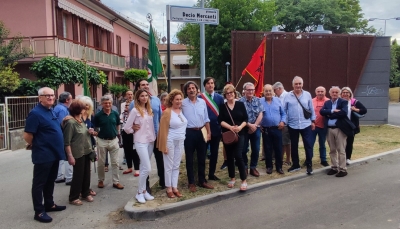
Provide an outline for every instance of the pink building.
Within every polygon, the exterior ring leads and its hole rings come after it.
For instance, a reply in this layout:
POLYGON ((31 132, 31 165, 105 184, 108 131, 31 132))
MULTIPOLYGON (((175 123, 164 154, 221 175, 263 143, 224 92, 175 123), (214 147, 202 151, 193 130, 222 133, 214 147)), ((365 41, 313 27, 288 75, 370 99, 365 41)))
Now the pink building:
MULTIPOLYGON (((11 37, 19 33, 24 37, 23 46, 30 47, 33 53, 30 57, 20 60, 16 68, 22 78, 35 79, 29 71, 31 64, 47 56, 65 57, 77 60, 86 59, 88 64, 105 72, 108 76, 109 84, 118 83, 125 83, 122 77, 126 68, 145 68, 147 64, 148 32, 143 30, 139 25, 146 26, 139 22, 134 21, 104 5, 100 0, 1 0, 0 18, 11 31, 11 37)), ((73 85, 62 85, 58 91, 68 91, 75 95, 83 94, 82 86, 73 85)), ((105 93, 102 86, 91 87, 91 95, 98 98, 105 93)))

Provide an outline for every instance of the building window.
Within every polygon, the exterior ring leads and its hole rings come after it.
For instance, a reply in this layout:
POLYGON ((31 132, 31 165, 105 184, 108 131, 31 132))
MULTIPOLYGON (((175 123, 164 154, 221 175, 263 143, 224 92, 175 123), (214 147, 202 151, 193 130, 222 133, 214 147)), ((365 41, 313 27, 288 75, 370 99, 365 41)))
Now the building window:
POLYGON ((119 55, 121 55, 121 37, 117 35, 116 36, 116 53, 119 55))
POLYGON ((62 37, 67 38, 67 17, 64 13, 62 16, 63 35, 64 36, 62 37))
POLYGON ((129 42, 129 46, 130 56, 132 57, 136 57, 140 56, 137 54, 139 54, 138 49, 138 45, 132 42, 129 42))

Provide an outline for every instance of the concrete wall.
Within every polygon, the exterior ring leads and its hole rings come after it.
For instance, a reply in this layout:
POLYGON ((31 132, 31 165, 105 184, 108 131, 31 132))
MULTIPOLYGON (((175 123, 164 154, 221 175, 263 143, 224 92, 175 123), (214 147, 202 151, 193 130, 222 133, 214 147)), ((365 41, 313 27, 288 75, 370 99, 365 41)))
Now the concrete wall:
POLYGON ((358 100, 368 109, 368 113, 364 118, 360 119, 361 125, 367 125, 386 124, 388 120, 389 85, 390 69, 390 37, 376 37, 368 60, 367 61, 364 71, 357 88, 354 93, 354 97, 358 100))
POLYGON ((21 149, 26 147, 26 143, 23 138, 24 129, 23 128, 21 129, 11 130, 9 134, 9 142, 10 150, 14 150, 21 149))

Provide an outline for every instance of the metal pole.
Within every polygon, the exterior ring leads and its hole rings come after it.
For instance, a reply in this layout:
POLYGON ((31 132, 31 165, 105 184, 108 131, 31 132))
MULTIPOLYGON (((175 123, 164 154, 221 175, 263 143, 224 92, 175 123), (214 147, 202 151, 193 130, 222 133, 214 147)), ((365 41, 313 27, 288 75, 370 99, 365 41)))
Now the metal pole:
POLYGON ((385 21, 384 28, 384 37, 386 34, 386 22, 387 20, 385 18, 384 23, 385 21))
POLYGON ((226 78, 227 76, 226 81, 229 82, 229 69, 227 64, 226 66, 227 74, 226 78))
MULTIPOLYGON (((201 23, 200 26, 200 64, 201 80, 200 85, 201 85, 205 78, 205 28, 203 23, 201 23)), ((201 0, 201 8, 204 8, 204 0, 201 0)), ((204 92, 204 88, 202 85, 201 87, 201 91, 204 92)))
POLYGON ((168 86, 168 92, 171 92, 171 76, 170 59, 170 14, 169 9, 170 11, 170 7, 171 6, 167 5, 167 68, 168 86))

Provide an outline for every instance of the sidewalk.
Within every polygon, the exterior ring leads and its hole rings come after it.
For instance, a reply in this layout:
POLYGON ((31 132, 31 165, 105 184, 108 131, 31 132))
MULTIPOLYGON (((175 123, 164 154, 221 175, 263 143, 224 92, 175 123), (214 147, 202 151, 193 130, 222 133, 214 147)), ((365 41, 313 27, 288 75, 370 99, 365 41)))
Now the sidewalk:
MULTIPOLYGON (((138 204, 134 198, 128 201, 124 209, 132 219, 143 220, 154 220, 161 217, 206 205, 214 203, 231 198, 249 194, 253 192, 273 186, 301 179, 312 177, 303 173, 295 173, 294 175, 270 181, 263 182, 251 185, 248 186, 248 190, 245 193, 239 192, 238 188, 195 198, 179 202, 169 204, 165 204, 161 206, 151 206, 151 204, 142 205, 138 204)), ((352 164, 347 168, 351 171, 352 167, 366 164, 370 162, 378 160, 387 155, 400 153, 400 149, 390 151, 370 156, 352 161, 352 164)), ((314 174, 325 173, 331 168, 327 168, 322 168, 314 170, 314 174)))
MULTIPOLYGON (((111 171, 106 173, 105 186, 102 190, 97 187, 97 175, 92 168, 91 181, 91 187, 97 194, 92 203, 84 202, 82 206, 76 206, 70 205, 68 199, 70 187, 65 185, 65 183, 55 184, 54 197, 55 203, 59 205, 67 205, 67 210, 60 212, 52 212, 48 214, 53 218, 53 222, 48 224, 44 224, 33 220, 34 213, 31 194, 31 190, 33 165, 31 161, 31 151, 25 150, 19 150, 15 151, 4 151, 0 152, 0 177, 1 185, 0 189, 1 195, 0 222, 1 228, 69 228, 115 228, 115 222, 111 219, 115 215, 123 216, 123 207, 128 199, 134 196, 137 190, 138 178, 131 174, 123 175, 120 169, 120 182, 126 187, 122 190, 118 190, 112 187, 111 175, 111 171)), ((157 180, 156 169, 152 169, 151 182, 153 185, 157 180)), ((123 156, 123 150, 121 149, 119 153, 121 163, 123 156)), ((154 157, 153 156, 152 163, 153 168, 156 168, 154 157)), ((126 169, 126 165, 122 165, 123 169, 126 169)))

